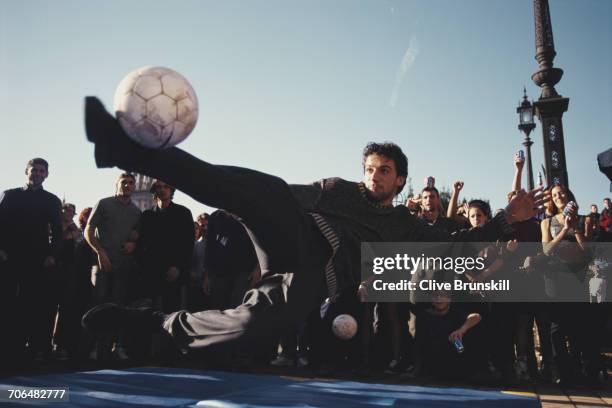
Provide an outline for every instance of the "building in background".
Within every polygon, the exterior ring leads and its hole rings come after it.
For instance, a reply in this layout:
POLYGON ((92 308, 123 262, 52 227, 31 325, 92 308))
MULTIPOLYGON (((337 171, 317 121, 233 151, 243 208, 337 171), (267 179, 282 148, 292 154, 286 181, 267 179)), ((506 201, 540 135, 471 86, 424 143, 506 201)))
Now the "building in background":
POLYGON ((151 194, 150 189, 153 183, 154 179, 148 176, 140 174, 135 174, 136 178, 136 183, 135 190, 132 196, 132 200, 137 207, 142 211, 152 208, 155 204, 152 193, 151 194))

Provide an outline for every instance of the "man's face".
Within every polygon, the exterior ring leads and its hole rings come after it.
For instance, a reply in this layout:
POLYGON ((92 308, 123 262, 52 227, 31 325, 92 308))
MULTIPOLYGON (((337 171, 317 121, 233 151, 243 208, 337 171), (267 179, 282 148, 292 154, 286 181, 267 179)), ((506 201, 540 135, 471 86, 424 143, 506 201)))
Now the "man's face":
POLYGON ((172 199, 172 187, 167 184, 161 181, 156 181, 155 186, 155 195, 157 199, 163 201, 167 201, 172 199))
POLYGON ((598 208, 597 205, 592 205, 591 208, 591 213, 596 213, 598 212, 598 208))
POLYGON ((364 165, 364 184, 374 198, 382 204, 386 205, 391 204, 397 192, 398 187, 404 184, 405 180, 404 176, 398 176, 394 161, 389 158, 375 154, 370 154, 366 159, 364 165))
POLYGON ((128 198, 133 194, 135 187, 135 182, 133 178, 129 177, 121 177, 117 182, 117 195, 122 196, 128 198))
POLYGON ((444 312, 445 311, 449 308, 450 304, 451 301, 449 297, 445 295, 435 295, 432 300, 432 304, 436 310, 436 311, 440 312, 444 312))
POLYGON ((44 165, 40 164, 34 164, 26 168, 26 174, 28 181, 28 186, 37 188, 42 186, 43 182, 47 178, 48 174, 48 170, 44 165))
POLYGON ((421 203, 425 211, 431 212, 438 209, 440 201, 439 196, 435 192, 431 191, 424 191, 422 194, 422 198, 421 203))
POLYGON ((194 222, 194 226, 195 240, 198 240, 202 235, 202 228, 198 222, 194 222))
POLYGON ((207 229, 208 225, 208 216, 198 216, 197 221, 197 223, 201 226, 203 234, 207 229))
POLYGON ((65 221, 70 221, 74 218, 75 214, 75 212, 71 206, 65 206, 63 207, 62 208, 62 215, 65 221))

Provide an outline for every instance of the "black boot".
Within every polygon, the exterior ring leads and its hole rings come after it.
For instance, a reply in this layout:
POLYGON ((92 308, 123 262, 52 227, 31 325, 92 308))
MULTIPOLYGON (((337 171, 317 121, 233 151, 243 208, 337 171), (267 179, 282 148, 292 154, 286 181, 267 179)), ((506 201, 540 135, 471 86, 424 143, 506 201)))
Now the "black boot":
POLYGON ((118 122, 105 108, 101 101, 97 98, 92 96, 85 97, 85 128, 88 141, 95 143, 95 158, 97 167, 101 168, 118 166, 126 170, 130 170, 130 162, 129 158, 135 155, 141 154, 143 147, 132 141, 123 130, 118 122))

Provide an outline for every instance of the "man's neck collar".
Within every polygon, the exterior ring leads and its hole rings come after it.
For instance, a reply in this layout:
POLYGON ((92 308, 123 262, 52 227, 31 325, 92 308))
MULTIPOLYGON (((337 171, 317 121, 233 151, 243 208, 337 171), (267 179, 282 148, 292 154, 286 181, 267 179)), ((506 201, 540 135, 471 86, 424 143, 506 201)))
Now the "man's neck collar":
POLYGON ((422 215, 427 221, 432 223, 436 222, 440 215, 439 211, 436 210, 432 211, 428 211, 424 210, 422 215))
POLYGON ((449 313, 451 305, 449 305, 446 309, 440 310, 439 310, 434 307, 432 308, 435 314, 439 316, 443 316, 449 313))
POLYGON ((128 197, 124 195, 115 195, 115 198, 119 201, 124 204, 127 204, 131 202, 131 197, 128 197))
POLYGON ((166 202, 161 201, 157 201, 156 204, 156 208, 159 210, 164 210, 171 206, 173 204, 172 200, 170 200, 166 202))
POLYGON ((28 184, 27 183, 23 189, 25 190, 36 191, 40 190, 44 190, 43 185, 41 184, 37 186, 32 185, 28 184))
POLYGON ((392 208, 393 206, 392 202, 388 204, 384 204, 380 201, 371 196, 371 192, 368 190, 363 182, 359 182, 358 185, 359 190, 361 194, 366 200, 369 204, 377 208, 392 208))

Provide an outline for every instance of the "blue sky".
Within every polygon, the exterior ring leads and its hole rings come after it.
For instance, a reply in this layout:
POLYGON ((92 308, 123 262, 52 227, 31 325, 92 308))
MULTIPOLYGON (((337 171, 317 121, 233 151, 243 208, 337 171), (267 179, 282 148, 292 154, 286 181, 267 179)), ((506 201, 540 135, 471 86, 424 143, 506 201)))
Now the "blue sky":
MULTIPOLYGON (((82 105, 84 95, 97 95, 110 109, 116 86, 125 74, 146 64, 172 67, 190 80, 200 100, 200 119, 195 131, 179 147, 213 163, 239 165, 279 175, 290 183, 306 183, 334 175, 355 181, 361 178, 361 150, 368 141, 392 140, 402 146, 409 158, 409 172, 416 188, 428 174, 435 176, 440 187, 462 178, 466 197, 488 197, 494 207, 502 206, 513 176, 512 158, 523 138, 518 130, 516 109, 525 84, 530 99, 537 99, 540 90, 529 79, 537 69, 534 53, 533 5, 531 0, 295 1, 126 1, 110 0, 102 1, 0 1, 0 121, 2 125, 0 190, 23 184, 25 162, 36 155, 47 158, 51 165, 46 188, 82 208, 113 192, 118 169, 95 169, 92 145, 84 140, 82 105)), ((566 71, 556 90, 571 101, 563 119, 570 184, 583 210, 610 194, 607 179, 597 170, 596 155, 612 145, 612 2, 607 0, 550 0, 557 57, 554 65, 566 71)), ((538 125, 532 134, 535 173, 543 161, 541 129, 538 125)), ((205 207, 179 193, 175 200, 200 213, 205 207)))

